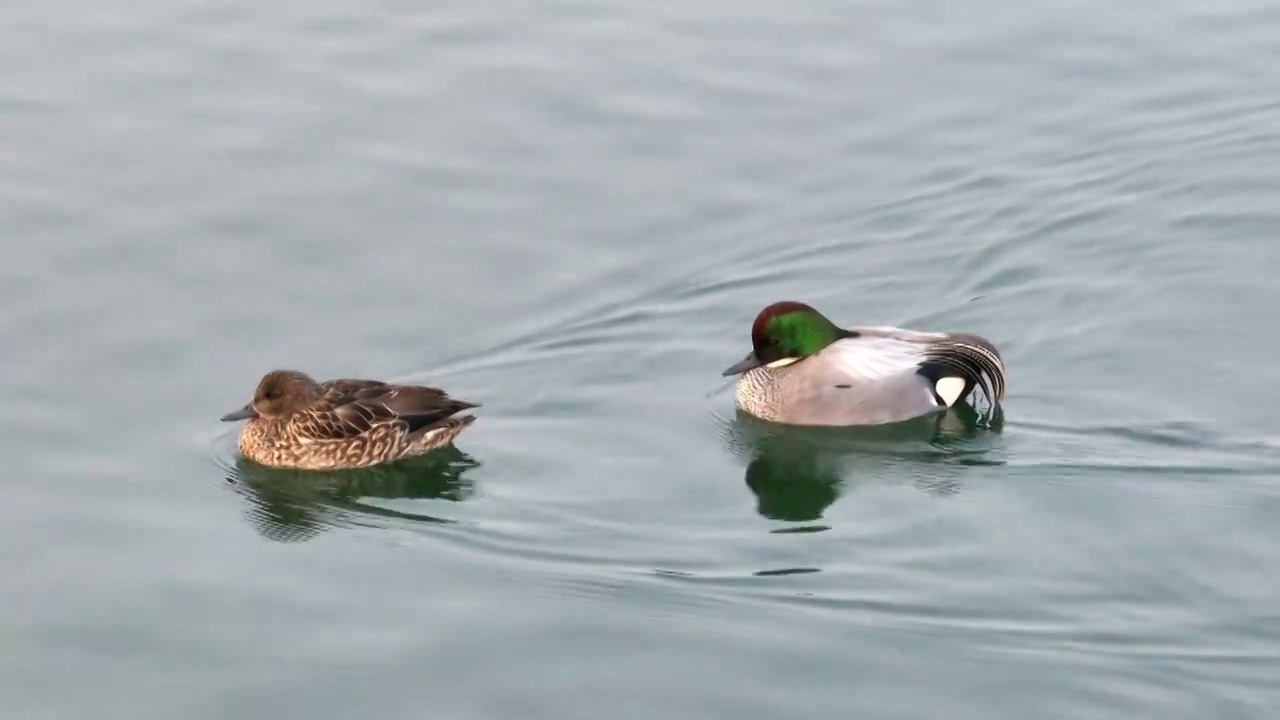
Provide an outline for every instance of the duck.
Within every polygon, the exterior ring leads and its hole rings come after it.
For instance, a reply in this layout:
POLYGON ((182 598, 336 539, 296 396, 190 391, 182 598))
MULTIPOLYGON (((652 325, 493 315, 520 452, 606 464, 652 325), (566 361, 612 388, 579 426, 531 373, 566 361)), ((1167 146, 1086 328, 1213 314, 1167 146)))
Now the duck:
POLYGON ((239 435, 238 448, 246 458, 267 467, 309 470, 337 470, 363 468, 421 455, 448 445, 476 419, 474 415, 456 415, 481 405, 451 398, 441 389, 418 385, 396 384, 376 380, 345 378, 320 382, 298 370, 275 369, 262 376, 249 404, 220 418, 224 422, 247 420, 239 435))
POLYGON ((737 375, 735 402, 739 409, 762 420, 782 424, 816 426, 852 426, 888 424, 942 412, 982 393, 992 418, 1000 412, 1006 386, 1006 370, 1001 354, 989 340, 971 333, 925 332, 890 326, 864 326, 840 327, 810 305, 796 301, 778 301, 759 311, 751 328, 752 350, 744 359, 722 371, 725 377, 737 375))

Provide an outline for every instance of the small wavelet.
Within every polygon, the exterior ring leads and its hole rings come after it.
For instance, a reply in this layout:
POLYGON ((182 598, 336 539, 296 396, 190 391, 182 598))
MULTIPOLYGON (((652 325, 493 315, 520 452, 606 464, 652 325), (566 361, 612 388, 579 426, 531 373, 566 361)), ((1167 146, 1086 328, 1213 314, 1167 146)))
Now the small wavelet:
POLYGON ((297 542, 309 540, 328 530, 360 526, 390 528, 406 523, 440 525, 457 524, 458 520, 423 511, 416 506, 432 501, 458 503, 471 499, 473 486, 466 472, 481 465, 474 458, 451 445, 426 455, 372 468, 336 471, 305 471, 264 467, 238 455, 230 461, 220 454, 214 459, 225 472, 225 481, 246 501, 245 515, 263 537, 280 542, 297 542))

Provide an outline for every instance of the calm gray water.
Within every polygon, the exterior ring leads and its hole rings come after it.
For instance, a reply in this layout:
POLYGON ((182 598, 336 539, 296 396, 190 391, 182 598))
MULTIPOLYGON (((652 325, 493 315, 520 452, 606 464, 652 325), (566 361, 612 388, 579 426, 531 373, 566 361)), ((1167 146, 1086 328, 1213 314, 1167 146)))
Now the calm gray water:
POLYGON ((0 515, 0 714, 7 718, 1012 718, 1274 718, 1280 703, 1280 423, 1276 419, 1280 245, 1280 9, 1267 2, 1102 2, 697 2, 649 8, 592 0, 535 3, 70 1, 11 8, 0 31, 0 333, 0 441, 8 466, 0 515), (1011 371, 1006 424, 999 433, 933 423, 824 435, 784 433, 738 418, 720 370, 743 356, 755 311, 777 299, 808 300, 840 322, 979 332, 1001 345, 1011 371), (455 449, 422 464, 333 478, 255 471, 236 457, 233 426, 218 423, 272 367, 435 383, 485 406, 455 449))

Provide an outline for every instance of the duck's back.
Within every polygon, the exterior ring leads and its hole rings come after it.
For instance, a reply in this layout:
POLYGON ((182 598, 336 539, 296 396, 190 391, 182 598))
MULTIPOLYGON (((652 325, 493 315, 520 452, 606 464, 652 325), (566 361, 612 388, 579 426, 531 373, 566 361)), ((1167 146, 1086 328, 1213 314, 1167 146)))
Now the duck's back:
POLYGON ((859 335, 836 341, 815 355, 784 367, 756 369, 744 375, 739 384, 737 401, 749 412, 773 421, 793 424, 842 426, 879 424, 902 421, 945 409, 946 403, 940 400, 934 382, 920 371, 929 359, 929 349, 951 338, 947 334, 918 332, 890 327, 851 328, 859 335))

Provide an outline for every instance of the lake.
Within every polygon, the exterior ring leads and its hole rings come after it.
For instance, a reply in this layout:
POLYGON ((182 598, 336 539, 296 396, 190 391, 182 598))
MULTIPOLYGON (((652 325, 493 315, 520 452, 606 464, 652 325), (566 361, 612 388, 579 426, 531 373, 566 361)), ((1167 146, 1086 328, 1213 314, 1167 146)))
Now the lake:
POLYGON ((1280 7, 1264 2, 759 2, 644 6, 586 0, 540 2, 190 3, 74 0, 12 8, 0 33, 6 80, 0 91, 0 330, 0 442, 9 463, 0 523, 1 713, 5 718, 975 718, 1273 718, 1280 703, 1280 423, 1276 419, 1280 245, 1280 7), (839 323, 978 332, 1000 346, 1010 373, 1004 426, 986 429, 940 419, 823 433, 787 431, 738 415, 723 369, 746 354, 754 314, 782 299, 808 301, 839 323), (217 419, 244 404, 261 374, 275 368, 435 384, 484 407, 455 446, 416 463, 336 476, 262 471, 237 456, 234 426, 217 419))

